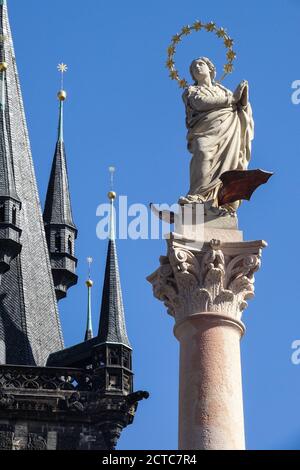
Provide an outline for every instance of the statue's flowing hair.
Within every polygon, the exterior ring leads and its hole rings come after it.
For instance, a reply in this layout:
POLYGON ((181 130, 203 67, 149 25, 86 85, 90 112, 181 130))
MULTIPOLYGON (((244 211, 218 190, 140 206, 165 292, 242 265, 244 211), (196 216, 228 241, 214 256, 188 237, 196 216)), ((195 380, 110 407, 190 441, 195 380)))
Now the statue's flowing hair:
POLYGON ((212 82, 214 82, 216 77, 217 71, 215 65, 206 57, 200 57, 200 58, 193 60, 193 61, 190 67, 190 73, 192 77, 195 81, 195 85, 197 83, 193 72, 195 64, 200 60, 201 60, 206 63, 209 69, 212 82))

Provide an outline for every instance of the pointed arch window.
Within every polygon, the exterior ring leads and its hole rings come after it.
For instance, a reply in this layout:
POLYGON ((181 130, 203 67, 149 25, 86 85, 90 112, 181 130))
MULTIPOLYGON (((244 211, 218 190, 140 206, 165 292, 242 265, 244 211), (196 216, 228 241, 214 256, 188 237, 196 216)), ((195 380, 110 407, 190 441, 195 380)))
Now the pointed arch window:
POLYGON ((12 210, 12 223, 13 225, 17 225, 17 209, 15 205, 13 205, 12 210))
POLYGON ((0 223, 3 222, 5 222, 5 205, 6 204, 2 203, 0 205, 0 223))
POLYGON ((61 252, 61 244, 62 246, 61 234, 58 232, 56 232, 55 237, 55 252, 57 253, 61 252))
POLYGON ((73 255, 73 240, 71 234, 68 239, 68 253, 71 255, 73 255))

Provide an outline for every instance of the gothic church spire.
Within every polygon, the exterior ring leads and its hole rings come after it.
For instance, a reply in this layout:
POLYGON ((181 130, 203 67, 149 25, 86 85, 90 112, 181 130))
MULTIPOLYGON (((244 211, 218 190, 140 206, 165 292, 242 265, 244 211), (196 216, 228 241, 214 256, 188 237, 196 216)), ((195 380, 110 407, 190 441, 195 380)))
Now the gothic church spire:
POLYGON ((122 291, 119 270, 116 242, 115 221, 115 214, 114 201, 116 197, 116 192, 110 191, 109 196, 111 206, 110 225, 110 235, 108 245, 103 291, 100 318, 100 323, 98 335, 98 343, 115 343, 122 344, 130 348, 130 345, 126 330, 122 291))
POLYGON ((73 219, 69 186, 65 147, 63 130, 64 126, 64 102, 66 98, 66 92, 62 90, 58 93, 59 103, 59 116, 58 135, 48 188, 44 211, 44 221, 47 240, 50 256, 54 282, 57 299, 60 300, 66 297, 68 289, 76 284, 78 279, 76 272, 77 260, 75 256, 75 241, 77 237, 77 229, 74 223, 73 219))

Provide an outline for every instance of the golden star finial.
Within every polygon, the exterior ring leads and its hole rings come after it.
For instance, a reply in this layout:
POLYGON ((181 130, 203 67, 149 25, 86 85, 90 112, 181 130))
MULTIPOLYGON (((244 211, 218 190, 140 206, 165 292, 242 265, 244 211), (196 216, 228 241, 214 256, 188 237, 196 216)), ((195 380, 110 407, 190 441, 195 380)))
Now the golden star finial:
POLYGON ((58 71, 60 71, 62 73, 66 73, 68 70, 68 66, 66 64, 62 63, 60 63, 60 65, 59 63, 57 67, 58 71))
POLYGON ((64 72, 65 74, 68 70, 68 66, 62 62, 63 63, 58 64, 57 68, 58 70, 61 74, 61 88, 63 91, 64 85, 64 72))

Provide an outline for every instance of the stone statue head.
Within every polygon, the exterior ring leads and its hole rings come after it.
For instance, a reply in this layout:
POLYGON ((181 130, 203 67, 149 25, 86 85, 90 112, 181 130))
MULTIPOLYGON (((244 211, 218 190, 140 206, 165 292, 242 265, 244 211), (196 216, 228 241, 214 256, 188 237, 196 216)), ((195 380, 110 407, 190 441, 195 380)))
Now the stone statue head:
POLYGON ((191 65, 190 68, 190 73, 195 82, 196 83, 197 83, 200 77, 200 73, 202 74, 209 73, 212 82, 215 82, 214 81, 216 77, 216 68, 212 62, 208 58, 204 57, 200 57, 200 58, 194 60, 191 65), (201 72, 200 72, 198 68, 201 63, 203 66, 201 72))

